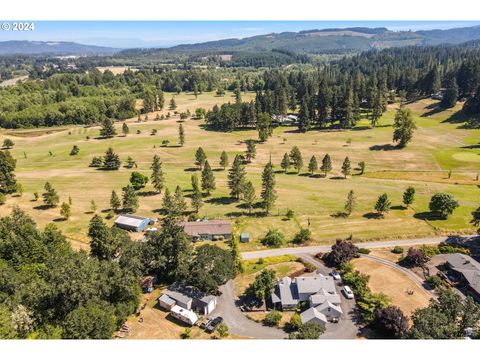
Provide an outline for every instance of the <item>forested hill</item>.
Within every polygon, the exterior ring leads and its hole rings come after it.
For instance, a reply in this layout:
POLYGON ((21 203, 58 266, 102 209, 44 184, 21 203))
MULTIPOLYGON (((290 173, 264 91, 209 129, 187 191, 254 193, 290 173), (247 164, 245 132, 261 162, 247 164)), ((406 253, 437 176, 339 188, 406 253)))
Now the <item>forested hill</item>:
POLYGON ((43 41, 4 41, 0 43, 0 55, 23 54, 39 54, 62 55, 108 55, 116 52, 119 50, 113 48, 89 45, 80 44, 72 42, 61 42, 51 41, 47 42, 43 41))

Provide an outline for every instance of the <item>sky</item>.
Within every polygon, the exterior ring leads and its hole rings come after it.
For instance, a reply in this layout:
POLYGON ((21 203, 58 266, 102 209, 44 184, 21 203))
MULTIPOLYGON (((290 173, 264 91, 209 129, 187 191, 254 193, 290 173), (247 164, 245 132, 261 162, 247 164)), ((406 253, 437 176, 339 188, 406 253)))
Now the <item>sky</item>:
POLYGON ((104 46, 119 48, 168 47, 180 44, 194 43, 231 38, 240 38, 277 32, 332 28, 340 28, 356 26, 371 27, 385 27, 394 31, 413 30, 445 29, 480 25, 480 21, 338 21, 34 21, 35 29, 31 31, 0 31, 0 41, 15 40, 48 41, 70 41, 84 44, 104 46))

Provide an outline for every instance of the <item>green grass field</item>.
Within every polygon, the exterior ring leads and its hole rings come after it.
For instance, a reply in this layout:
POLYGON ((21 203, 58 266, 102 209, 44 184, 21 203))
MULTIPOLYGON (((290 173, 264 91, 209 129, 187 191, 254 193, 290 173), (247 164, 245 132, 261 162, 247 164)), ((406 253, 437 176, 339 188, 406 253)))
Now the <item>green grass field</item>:
MULTIPOLYGON (((12 152, 17 161, 17 178, 23 185, 25 191, 22 197, 9 197, 6 204, 0 208, 0 215, 7 215, 16 204, 32 215, 41 226, 55 220, 76 247, 85 247, 88 243, 86 232, 91 217, 90 202, 94 198, 100 212, 108 210, 111 191, 115 189, 118 193, 128 183, 131 169, 107 172, 88 167, 92 156, 101 156, 110 145, 124 160, 131 155, 138 164, 138 171, 150 176, 149 166, 155 153, 161 156, 168 187, 172 190, 179 184, 188 195, 190 187, 190 178, 194 171, 194 154, 199 145, 203 147, 215 172, 217 188, 206 201, 199 214, 211 218, 230 218, 237 223, 236 230, 250 232, 253 242, 241 245, 242 250, 262 248, 258 240, 269 227, 277 227, 283 231, 289 239, 310 220, 315 243, 330 243, 337 239, 352 235, 356 241, 380 239, 418 237, 451 232, 466 233, 475 231, 469 223, 472 210, 480 205, 480 182, 475 180, 480 168, 480 149, 468 147, 479 143, 480 131, 463 129, 460 124, 446 121, 453 112, 438 112, 431 116, 421 116, 429 111, 430 101, 425 100, 409 105, 415 113, 418 129, 411 144, 403 150, 385 150, 391 142, 394 105, 385 113, 377 128, 369 129, 367 120, 362 120, 355 129, 348 131, 313 131, 303 134, 296 132, 296 128, 279 127, 266 144, 257 144, 257 157, 247 167, 248 178, 252 181, 259 197, 261 182, 261 171, 271 155, 277 171, 284 153, 297 144, 302 152, 306 169, 310 157, 315 154, 318 161, 328 152, 332 158, 334 169, 327 178, 278 173, 276 177, 278 196, 276 206, 271 216, 246 216, 239 204, 230 201, 227 185, 227 172, 217 168, 222 150, 227 151, 231 163, 236 154, 245 151, 243 140, 257 137, 256 130, 227 133, 207 131, 201 127, 202 121, 189 119, 184 124, 186 139, 186 146, 178 147, 178 117, 162 121, 137 122, 135 118, 129 121, 130 135, 105 140, 95 139, 98 135, 98 128, 64 127, 58 131, 4 131, 1 138, 10 137, 16 142, 12 152), (42 201, 32 202, 34 191, 42 192, 45 181, 51 182, 61 196, 61 201, 73 200, 72 217, 67 221, 60 221, 59 208, 44 210, 36 209, 42 201), (427 221, 428 203, 432 193, 443 191, 453 194, 461 205, 448 220, 427 221), (386 191, 394 208, 382 219, 372 219, 368 217, 378 196, 386 191), (343 159, 348 155, 354 168, 359 161, 366 161, 366 175, 340 179, 340 169, 343 159), (346 195, 353 188, 358 200, 358 206, 349 218, 333 217, 335 213, 342 211, 346 195), (410 210, 400 209, 402 192, 409 184, 417 189, 416 202, 410 210), (76 156, 68 156, 73 144, 79 145, 80 153, 76 156), (295 212, 295 218, 287 221, 284 216, 288 207, 295 212), (170 140, 170 148, 159 147, 164 139, 170 140), (159 130, 155 136, 149 135, 152 129, 159 130), (454 172, 448 180, 448 170, 454 172)), ((179 112, 188 109, 193 112, 197 107, 211 108, 214 104, 233 100, 231 93, 220 99, 209 93, 203 93, 197 99, 189 93, 176 96, 179 112)), ((162 195, 140 197, 139 215, 158 216, 157 210, 161 207, 162 195)), ((244 94, 243 100, 253 98, 254 94, 244 94)), ((152 190, 150 183, 144 190, 152 190)), ((120 122, 116 128, 121 132, 120 122)), ((167 94, 166 103, 171 99, 167 94)))

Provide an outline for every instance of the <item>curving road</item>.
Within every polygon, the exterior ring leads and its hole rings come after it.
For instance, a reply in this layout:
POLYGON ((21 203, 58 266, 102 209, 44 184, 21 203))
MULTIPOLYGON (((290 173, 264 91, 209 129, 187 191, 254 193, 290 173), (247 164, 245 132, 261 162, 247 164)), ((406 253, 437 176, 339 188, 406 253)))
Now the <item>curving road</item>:
MULTIPOLYGON (((268 257, 292 254, 293 255, 298 255, 307 253, 310 254, 314 254, 320 252, 326 252, 331 250, 331 245, 321 245, 317 246, 293 247, 286 248, 270 249, 256 251, 242 252, 241 255, 244 260, 248 260, 268 257)), ((435 237, 414 239, 398 240, 354 243, 359 247, 371 249, 380 248, 399 246, 407 246, 427 244, 437 244, 446 241, 449 237, 444 236, 440 237, 435 237)))

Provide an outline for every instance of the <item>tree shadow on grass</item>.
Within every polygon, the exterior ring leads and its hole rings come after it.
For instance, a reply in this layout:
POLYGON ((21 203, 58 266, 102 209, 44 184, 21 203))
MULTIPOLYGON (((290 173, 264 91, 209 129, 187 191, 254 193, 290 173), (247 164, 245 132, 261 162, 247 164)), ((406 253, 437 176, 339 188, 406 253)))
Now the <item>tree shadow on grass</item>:
POLYGON ((189 168, 185 168, 184 171, 187 172, 195 172, 200 170, 196 167, 191 167, 189 168))
POLYGON ((347 218, 348 216, 348 214, 344 212, 340 212, 342 211, 338 212, 337 212, 330 215, 331 217, 336 218, 347 218))
POLYGON ((397 146, 390 144, 385 144, 381 145, 373 145, 369 147, 369 150, 374 151, 385 151, 400 150, 401 148, 397 146))
POLYGON ((155 191, 151 191, 152 190, 148 191, 143 191, 137 192, 137 195, 140 196, 144 197, 157 195, 158 193, 155 191))
POLYGON ((53 222, 63 222, 67 221, 67 219, 62 217, 57 218, 53 219, 53 222))
POLYGON ((347 179, 343 176, 334 176, 329 178, 332 180, 345 180, 347 179))
POLYGON ((364 214, 363 217, 369 219, 383 219, 384 217, 383 215, 376 212, 371 212, 364 214))
POLYGON ((33 209, 38 210, 46 210, 54 208, 54 206, 48 205, 42 204, 44 205, 39 205, 34 207, 33 209))
POLYGON ((445 217, 437 213, 431 212, 426 212, 428 211, 414 214, 414 218, 422 220, 434 221, 439 220, 445 220, 445 217))
POLYGON ((427 117, 432 116, 446 110, 446 109, 441 107, 436 104, 429 104, 431 105, 427 106, 428 111, 422 114, 421 117, 427 117))
POLYGON ((391 206, 390 209, 395 210, 405 210, 408 208, 403 205, 394 205, 396 206, 391 206))
POLYGON ((233 203, 237 201, 236 199, 226 196, 222 196, 224 197, 218 197, 205 200, 205 203, 220 205, 228 205, 233 203))

